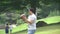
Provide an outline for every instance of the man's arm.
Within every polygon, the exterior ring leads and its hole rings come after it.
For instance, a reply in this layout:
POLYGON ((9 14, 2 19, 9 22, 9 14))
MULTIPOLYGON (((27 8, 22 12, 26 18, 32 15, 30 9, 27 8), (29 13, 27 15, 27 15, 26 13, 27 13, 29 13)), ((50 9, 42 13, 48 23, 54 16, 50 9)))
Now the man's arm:
POLYGON ((24 20, 27 24, 28 23, 32 24, 35 19, 35 17, 28 18, 28 20, 25 16, 24 18, 24 20))
POLYGON ((28 19, 25 17, 23 17, 22 20, 26 22, 27 23, 28 23, 32 24, 33 22, 33 20, 32 19, 28 19))
POLYGON ((32 24, 34 19, 34 17, 33 17, 29 19, 28 20, 24 14, 21 15, 22 20, 26 22, 27 23, 28 23, 32 24))
POLYGON ((31 20, 25 19, 25 22, 28 23, 32 24, 33 22, 33 20, 31 20))

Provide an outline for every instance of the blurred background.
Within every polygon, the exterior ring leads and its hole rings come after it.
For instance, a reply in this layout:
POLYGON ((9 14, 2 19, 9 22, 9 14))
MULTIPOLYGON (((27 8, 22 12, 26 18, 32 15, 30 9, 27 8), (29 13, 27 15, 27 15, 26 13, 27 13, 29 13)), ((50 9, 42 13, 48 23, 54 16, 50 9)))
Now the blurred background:
POLYGON ((13 28, 14 26, 12 33, 12 34, 27 34, 27 25, 28 24, 24 23, 25 22, 20 19, 20 15, 23 13, 27 15, 25 16, 28 16, 28 10, 31 8, 33 8, 35 12, 33 13, 35 13, 37 17, 36 26, 37 24, 37 29, 35 34, 60 34, 60 0, 0 0, 0 34, 5 34, 4 28, 6 23, 9 23, 13 24, 13 28), (23 32, 24 32, 25 33, 23 33, 23 32))

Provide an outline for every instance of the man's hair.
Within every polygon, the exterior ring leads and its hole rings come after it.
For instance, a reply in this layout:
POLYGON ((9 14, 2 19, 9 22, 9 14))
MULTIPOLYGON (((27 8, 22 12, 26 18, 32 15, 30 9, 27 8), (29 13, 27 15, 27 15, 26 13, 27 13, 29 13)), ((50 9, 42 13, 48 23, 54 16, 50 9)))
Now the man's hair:
POLYGON ((35 13, 33 8, 31 8, 30 11, 34 13, 35 13))
POLYGON ((8 25, 8 24, 9 23, 5 24, 8 25))

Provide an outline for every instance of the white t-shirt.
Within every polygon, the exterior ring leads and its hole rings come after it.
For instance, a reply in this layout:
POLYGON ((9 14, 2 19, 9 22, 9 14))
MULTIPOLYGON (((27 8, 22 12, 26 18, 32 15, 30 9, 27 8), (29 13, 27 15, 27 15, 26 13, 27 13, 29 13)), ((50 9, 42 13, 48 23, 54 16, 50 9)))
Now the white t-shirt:
POLYGON ((13 27, 12 25, 9 26, 11 30, 13 27))
POLYGON ((29 15, 28 18, 29 22, 31 20, 33 20, 33 23, 31 24, 28 23, 28 30, 36 30, 36 15, 32 14, 33 15, 29 15))

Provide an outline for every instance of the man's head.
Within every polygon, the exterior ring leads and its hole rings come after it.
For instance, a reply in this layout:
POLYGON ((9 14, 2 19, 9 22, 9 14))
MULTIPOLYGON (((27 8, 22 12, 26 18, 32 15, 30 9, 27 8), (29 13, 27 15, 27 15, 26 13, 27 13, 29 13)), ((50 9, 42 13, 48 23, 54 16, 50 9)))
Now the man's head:
POLYGON ((32 7, 29 11, 29 13, 30 15, 34 13, 34 9, 32 7))
POLYGON ((8 26, 8 22, 6 25, 8 26))

